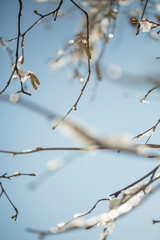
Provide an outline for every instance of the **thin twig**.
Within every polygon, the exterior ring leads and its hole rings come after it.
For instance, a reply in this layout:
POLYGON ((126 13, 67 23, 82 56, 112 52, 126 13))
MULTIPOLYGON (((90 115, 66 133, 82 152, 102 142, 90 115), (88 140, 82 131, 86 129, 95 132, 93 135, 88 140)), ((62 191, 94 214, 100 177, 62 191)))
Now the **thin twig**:
MULTIPOLYGON (((155 172, 159 169, 160 165, 159 165, 151 171, 142 178, 141 178, 128 186, 114 193, 109 195, 109 197, 98 200, 94 205, 89 211, 85 213, 79 214, 68 221, 64 223, 60 224, 60 226, 57 225, 57 228, 53 228, 53 231, 42 231, 31 229, 27 229, 29 232, 38 234, 40 237, 44 237, 48 235, 57 234, 62 233, 67 231, 72 230, 79 228, 82 228, 89 229, 95 226, 102 221, 98 218, 96 218, 92 221, 93 223, 92 225, 90 222, 84 221, 84 223, 80 224, 81 225, 76 224, 76 220, 90 213, 91 213, 100 201, 109 200, 113 199, 112 198, 110 199, 111 196, 116 197, 124 190, 128 189, 151 175, 155 174, 155 172), (74 223, 75 221, 75 225, 74 223)), ((155 177, 157 178, 151 179, 148 181, 149 182, 143 185, 139 188, 132 194, 133 193, 128 194, 128 197, 126 197, 127 195, 122 196, 122 201, 120 204, 120 206, 124 204, 129 201, 133 197, 137 195, 141 192, 144 191, 142 192, 146 193, 145 191, 148 186, 159 179, 160 179, 160 176, 155 177)), ((153 191, 152 189, 152 193, 158 189, 159 187, 159 185, 157 189, 157 186, 153 191)), ((119 215, 118 217, 128 212, 127 210, 125 213, 119 215)), ((155 223, 160 221, 156 221, 152 223, 155 223)), ((136 205, 134 205, 134 207, 138 205, 140 205, 138 204, 136 205)))
POLYGON ((152 220, 152 222, 153 224, 160 223, 160 220, 152 220))
MULTIPOLYGON (((142 14, 140 19, 142 20, 144 16, 148 2, 148 0, 146 0, 143 10, 142 14)), ((136 35, 139 35, 140 27, 140 22, 137 27, 137 30, 136 35)))
POLYGON ((14 219, 16 221, 18 217, 18 210, 13 203, 6 192, 3 186, 2 187, 2 183, 0 181, 0 186, 2 191, 1 195, 2 197, 3 192, 14 209, 16 213, 15 215, 10 218, 14 219))
MULTIPOLYGON (((87 55, 88 59, 88 75, 85 83, 77 100, 75 103, 65 115, 56 125, 51 128, 54 130, 59 126, 60 123, 61 125, 62 121, 64 121, 67 116, 74 110, 76 111, 77 110, 77 106, 80 100, 87 85, 90 79, 91 72, 90 61, 90 57, 88 56, 87 55)), ((86 15, 86 23, 87 27, 86 25, 87 33, 87 48, 90 53, 89 44, 89 17, 87 12, 85 11, 77 4, 72 0, 70 0, 76 7, 86 15)))
POLYGON ((14 177, 23 176, 36 176, 36 174, 32 173, 30 173, 30 174, 17 172, 12 175, 7 176, 7 173, 4 174, 0 176, 0 178, 4 178, 10 180, 14 177))
POLYGON ((150 135, 145 143, 146 144, 147 144, 153 133, 153 131, 154 133, 156 129, 160 122, 160 118, 157 123, 152 127, 145 131, 140 134, 137 135, 133 138, 131 139, 133 140, 137 138, 138 139, 150 133, 150 135))
MULTIPOLYGON (((45 148, 41 147, 37 147, 36 149, 31 149, 20 151, 14 151, 0 150, 0 153, 9 154, 14 155, 12 156, 19 155, 35 153, 43 151, 83 151, 88 152, 88 151, 105 150, 118 150, 120 149, 116 148, 110 146, 100 145, 96 145, 98 146, 80 147, 49 147, 45 148)), ((133 147, 142 147, 154 149, 160 149, 160 145, 158 144, 134 144, 133 147)), ((125 151, 131 153, 136 153, 136 151, 131 151, 131 149, 121 149, 121 151, 125 151)), ((153 157, 159 157, 159 155, 155 156, 153 157)))
POLYGON ((157 83, 154 87, 150 89, 144 97, 145 98, 141 99, 142 104, 146 99, 150 93, 156 89, 160 88, 160 83, 157 83))
POLYGON ((18 74, 17 62, 18 64, 18 59, 19 43, 19 38, 21 34, 20 31, 21 13, 22 15, 22 2, 23 1, 19 0, 19 6, 18 21, 18 31, 17 38, 16 51, 16 55, 15 53, 16 58, 15 65, 12 72, 10 77, 8 81, 6 86, 4 88, 0 93, 1 94, 7 89, 10 84, 10 83, 15 72, 16 70, 18 74))
POLYGON ((136 181, 129 185, 125 187, 118 191, 116 191, 116 192, 109 195, 110 197, 115 196, 113 197, 118 197, 118 196, 122 191, 127 189, 128 188, 132 187, 145 179, 151 175, 154 176, 152 175, 156 173, 156 172, 160 167, 160 165, 159 165, 156 167, 151 171, 136 181))
POLYGON ((44 15, 40 15, 42 16, 33 24, 22 34, 21 35, 20 26, 21 22, 22 8, 22 0, 19 0, 19 5, 18 22, 18 32, 17 37, 11 39, 6 41, 7 42, 15 40, 17 40, 16 51, 15 57, 16 55, 15 65, 13 69, 10 77, 6 85, 2 91, 0 93, 1 94, 7 89, 10 84, 12 79, 15 72, 17 72, 18 75, 20 79, 21 89, 21 90, 16 93, 22 93, 31 96, 31 94, 25 91, 24 92, 23 84, 21 80, 21 75, 19 73, 17 65, 18 64, 18 60, 19 46, 20 39, 22 36, 21 48, 22 46, 22 57, 24 57, 24 39, 26 34, 38 23, 43 19, 48 16, 56 14, 56 18, 53 20, 56 20, 58 12, 63 2, 63 0, 60 1, 59 5, 56 10, 53 11, 44 15))

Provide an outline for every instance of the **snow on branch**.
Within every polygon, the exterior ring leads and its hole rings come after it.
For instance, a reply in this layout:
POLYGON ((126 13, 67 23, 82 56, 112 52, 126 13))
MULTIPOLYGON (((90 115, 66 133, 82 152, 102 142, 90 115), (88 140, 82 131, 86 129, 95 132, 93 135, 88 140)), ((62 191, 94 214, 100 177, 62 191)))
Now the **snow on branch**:
POLYGON ((159 180, 160 176, 157 172, 160 168, 159 164, 157 167, 140 179, 126 187, 120 190, 115 193, 109 195, 108 197, 98 200, 94 206, 88 212, 84 213, 75 214, 73 218, 70 221, 58 223, 56 227, 52 227, 47 231, 41 231, 29 228, 26 230, 30 232, 38 234, 38 236, 42 238, 48 235, 53 235, 77 229, 90 229, 94 227, 98 227, 103 226, 104 230, 101 234, 100 239, 105 240, 107 235, 111 234, 115 225, 115 220, 128 213, 148 198, 145 197, 146 193, 149 197, 157 188, 151 190, 152 183, 159 180), (109 203, 108 206, 108 211, 92 217, 85 219, 83 217, 89 214, 94 210, 98 203, 102 201, 106 201, 107 199, 109 203), (149 177, 151 178, 145 184, 139 182, 149 177))

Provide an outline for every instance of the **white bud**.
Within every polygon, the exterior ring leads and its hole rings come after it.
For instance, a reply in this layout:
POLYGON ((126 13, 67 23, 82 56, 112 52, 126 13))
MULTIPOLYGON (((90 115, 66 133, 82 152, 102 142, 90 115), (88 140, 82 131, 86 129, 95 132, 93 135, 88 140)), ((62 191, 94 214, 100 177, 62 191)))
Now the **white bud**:
POLYGON ((74 40, 70 40, 69 43, 71 46, 74 42, 74 40))
POLYGON ((19 95, 16 93, 12 93, 9 98, 10 100, 10 102, 14 102, 14 103, 18 102, 19 98, 19 95))

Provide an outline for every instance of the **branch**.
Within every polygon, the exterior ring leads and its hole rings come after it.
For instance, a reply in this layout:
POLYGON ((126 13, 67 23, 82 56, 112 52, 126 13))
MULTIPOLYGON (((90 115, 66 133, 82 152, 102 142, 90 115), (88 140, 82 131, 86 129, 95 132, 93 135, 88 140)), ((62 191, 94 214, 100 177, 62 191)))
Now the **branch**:
POLYGON ((18 64, 18 59, 19 43, 19 39, 21 34, 20 29, 21 18, 22 12, 22 2, 23 1, 19 0, 19 6, 18 21, 18 30, 17 39, 16 52, 15 56, 16 56, 15 66, 14 67, 11 75, 8 81, 6 86, 5 87, 0 93, 1 94, 7 89, 10 84, 10 83, 15 72, 16 70, 18 73, 17 62, 18 64))
POLYGON ((150 93, 156 89, 160 88, 160 83, 157 83, 154 87, 150 89, 144 97, 144 98, 141 99, 141 103, 146 103, 146 99, 150 93))
MULTIPOLYGON (((14 151, 0 150, 0 153, 9 154, 14 155, 12 156, 21 155, 30 154, 39 152, 44 151, 82 151, 86 152, 100 150, 108 150, 123 151, 127 153, 133 153, 138 155, 147 156, 149 155, 144 153, 141 154, 140 151, 138 154, 138 149, 142 148, 159 149, 160 149, 160 145, 156 144, 134 144, 130 146, 132 147, 127 148, 112 146, 107 145, 103 144, 105 145, 95 145, 87 147, 51 147, 45 148, 41 147, 37 147, 34 149, 29 149, 21 151, 14 151)), ((155 155, 154 158, 160 157, 159 155, 155 155)))
POLYGON ((87 37, 86 42, 87 40, 87 45, 85 46, 86 45, 82 43, 88 59, 88 75, 85 83, 82 89, 81 88, 81 92, 75 103, 65 115, 56 125, 51 128, 54 130, 60 125, 58 124, 60 124, 64 121, 69 114, 74 110, 76 111, 77 110, 77 106, 80 100, 87 85, 90 79, 91 71, 90 62, 91 56, 89 46, 89 17, 87 12, 85 11, 77 4, 72 0, 70 0, 76 7, 86 15, 86 21, 87 37))
MULTIPOLYGON (((142 14, 140 19, 142 20, 144 16, 148 2, 148 0, 146 0, 143 10, 142 14)), ((138 36, 139 35, 140 27, 140 22, 137 27, 137 31, 136 35, 138 36)))
POLYGON ((24 176, 36 176, 36 174, 32 173, 28 174, 24 173, 16 172, 12 175, 7 176, 7 173, 4 174, 0 176, 0 178, 3 178, 11 180, 13 177, 24 176))
MULTIPOLYGON (((11 217, 13 220, 17 221, 18 217, 18 210, 15 206, 6 192, 2 184, 2 182, 0 182, 1 191, 0 195, 0 199, 4 193, 6 197, 14 209, 16 213, 15 215, 11 217)), ((7 173, 4 174, 0 176, 0 178, 4 178, 10 180, 14 177, 23 176, 35 176, 37 175, 33 173, 29 174, 17 172, 12 175, 7 176, 7 173)))
POLYGON ((35 13, 36 14, 40 16, 42 16, 33 24, 22 34, 21 35, 20 27, 21 23, 22 7, 22 0, 19 0, 19 5, 18 22, 18 33, 16 38, 12 38, 12 39, 6 41, 9 42, 15 40, 17 40, 16 51, 15 57, 16 56, 15 64, 10 77, 5 87, 4 88, 0 93, 1 94, 7 89, 10 84, 12 79, 15 72, 17 72, 18 75, 20 79, 21 89, 21 90, 16 93, 23 93, 29 96, 31 96, 31 94, 25 91, 23 87, 23 82, 22 84, 21 78, 22 78, 19 72, 18 65, 18 61, 19 57, 18 56, 19 50, 19 46, 20 38, 22 37, 21 45, 22 49, 22 59, 23 57, 22 64, 24 61, 24 39, 26 34, 38 23, 44 18, 49 16, 51 15, 55 16, 54 17, 55 22, 58 14, 58 12, 63 2, 63 0, 61 0, 59 5, 56 10, 53 11, 44 15, 38 14, 36 10, 35 13))
POLYGON ((2 187, 2 183, 0 181, 0 186, 2 191, 0 195, 0 197, 1 197, 3 193, 4 193, 10 203, 14 209, 16 213, 15 215, 10 218, 14 219, 16 221, 18 217, 18 210, 13 203, 6 192, 3 186, 2 187))
MULTIPOLYGON (((75 214, 75 215, 71 220, 57 224, 57 227, 54 227, 50 228, 50 231, 42 231, 31 229, 26 229, 30 232, 38 234, 40 237, 44 237, 48 235, 51 235, 66 232, 72 230, 84 228, 86 229, 90 229, 95 226, 105 226, 105 230, 104 231, 105 236, 111 233, 112 232, 111 227, 110 231, 105 231, 107 228, 109 223, 110 225, 114 224, 114 221, 121 216, 129 212, 133 208, 137 206, 141 203, 141 201, 140 197, 144 195, 145 194, 149 193, 149 186, 160 178, 160 174, 154 178, 156 171, 159 169, 160 165, 159 165, 147 174, 142 178, 141 178, 135 182, 115 193, 112 194, 111 193, 109 197, 98 200, 94 205, 88 212, 79 214, 75 214), (90 213, 94 210, 98 203, 105 200, 109 200, 109 211, 98 216, 95 216, 86 220, 81 220, 78 218, 80 218, 90 213), (150 180, 145 184, 139 185, 138 186, 133 188, 133 186, 143 180, 150 176, 151 176, 150 180), (122 197, 118 199, 117 196, 121 193, 122 193, 122 197), (113 196, 113 198, 110 197, 113 196)), ((151 193, 152 193, 158 189, 159 189, 159 184, 157 187, 153 189, 151 193)), ((145 197, 144 196, 143 201, 147 198, 145 197)))
POLYGON ((140 134, 136 135, 132 140, 136 138, 138 139, 144 136, 148 136, 149 135, 148 139, 146 140, 145 144, 147 144, 149 140, 155 131, 160 122, 160 118, 157 123, 152 127, 149 129, 145 131, 140 134))
POLYGON ((160 223, 160 220, 152 220, 152 222, 153 224, 160 223))

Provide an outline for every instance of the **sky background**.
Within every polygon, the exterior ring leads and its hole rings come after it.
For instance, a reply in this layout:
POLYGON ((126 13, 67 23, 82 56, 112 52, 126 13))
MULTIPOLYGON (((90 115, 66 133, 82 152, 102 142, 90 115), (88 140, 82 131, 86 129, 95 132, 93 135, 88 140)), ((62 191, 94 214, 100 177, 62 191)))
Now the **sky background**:
MULTIPOLYGON (((35 240, 37 236, 26 232, 27 227, 42 230, 46 230, 60 222, 69 220, 75 213, 88 211, 98 199, 103 198, 135 181, 151 170, 157 165, 158 161, 121 153, 109 151, 99 151, 92 153, 83 153, 50 151, 31 154, 14 156, 0 153, 0 175, 7 172, 11 176, 14 172, 33 173, 37 174, 36 178, 24 176, 15 178, 11 181, 2 178, 3 185, 7 193, 19 211, 18 221, 14 222, 10 217, 14 215, 14 211, 4 195, 0 198, 0 239, 7 240, 11 239, 35 240), (46 171, 47 161, 61 157, 72 163, 53 174, 46 171), (32 190, 30 186, 37 182, 36 189, 32 190)), ((127 7, 122 7, 114 36, 108 45, 102 65, 103 79, 99 84, 93 71, 90 81, 79 103, 77 112, 72 112, 68 118, 79 122, 89 127, 101 137, 112 135, 130 134, 134 136, 152 127, 159 120, 159 90, 153 92, 149 97, 150 104, 141 104, 140 100, 154 84, 154 80, 159 80, 159 61, 155 58, 160 56, 159 46, 160 40, 151 39, 148 33, 141 33, 137 38, 135 34, 137 30, 128 24, 128 19, 126 15, 127 7), (122 68, 122 77, 118 80, 111 79, 106 75, 107 67, 114 63, 122 68), (146 78, 152 81, 149 83, 143 82, 146 78)), ((39 106, 53 113, 63 115, 73 106, 83 85, 77 80, 73 80, 68 67, 54 71, 49 66, 49 61, 57 56, 57 49, 66 45, 70 39, 74 39, 74 35, 79 27, 79 22, 81 14, 76 11, 65 17, 57 18, 56 22, 51 19, 42 21, 29 32, 25 39, 25 62, 22 69, 33 72, 38 78, 41 84, 38 91, 33 90, 28 78, 28 91, 32 93, 31 97, 20 94, 20 99, 39 106)), ((41 114, 17 103, 10 103, 8 96, 19 89, 19 82, 13 79, 7 90, 0 98, 0 134, 0 149, 4 150, 21 151, 27 149, 33 149, 37 147, 72 147, 81 145, 73 139, 63 135, 58 129, 52 131, 52 122, 45 114, 41 114)), ((151 239, 158 240, 160 233, 159 225, 152 225, 152 219, 160 219, 159 202, 160 194, 158 191, 139 207, 125 216, 116 221, 115 229, 109 239, 127 239, 134 240, 151 239)), ((18 1, 0 0, 0 35, 5 40, 15 37, 17 32, 18 1)), ((43 14, 55 9, 56 5, 48 2, 39 4, 31 0, 24 0, 21 25, 23 33, 38 17, 32 12, 36 9, 43 14)), ((102 229, 97 227, 89 231, 82 230, 55 236, 48 237, 48 239, 61 239, 65 240, 80 239, 98 239, 102 229)), ((11 73, 10 60, 6 51, 0 48, 1 75, 0 88, 3 89, 11 73)), ((102 202, 92 214, 100 214, 108 209, 108 202, 102 202)), ((159 127, 150 142, 159 144, 159 127)), ((67 0, 62 8, 67 9, 72 5, 67 0)), ((15 49, 16 41, 9 44, 10 48, 15 49)), ((135 7, 134 3, 131 7, 135 7)))

